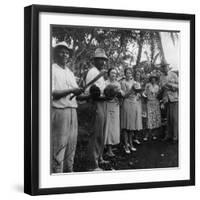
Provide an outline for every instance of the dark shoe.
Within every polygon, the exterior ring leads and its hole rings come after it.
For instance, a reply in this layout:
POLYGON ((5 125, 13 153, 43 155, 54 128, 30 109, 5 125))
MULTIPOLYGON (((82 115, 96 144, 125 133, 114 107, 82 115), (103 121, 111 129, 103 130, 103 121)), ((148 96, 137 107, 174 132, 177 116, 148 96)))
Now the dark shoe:
POLYGON ((164 141, 169 141, 171 139, 169 137, 165 137, 161 140, 164 141))
POLYGON ((172 142, 173 144, 177 144, 178 143, 178 139, 173 139, 172 142))
POLYGON ((109 157, 115 157, 115 154, 112 152, 108 152, 105 154, 109 157))
POLYGON ((103 159, 99 161, 99 163, 100 165, 109 164, 110 162, 103 159))

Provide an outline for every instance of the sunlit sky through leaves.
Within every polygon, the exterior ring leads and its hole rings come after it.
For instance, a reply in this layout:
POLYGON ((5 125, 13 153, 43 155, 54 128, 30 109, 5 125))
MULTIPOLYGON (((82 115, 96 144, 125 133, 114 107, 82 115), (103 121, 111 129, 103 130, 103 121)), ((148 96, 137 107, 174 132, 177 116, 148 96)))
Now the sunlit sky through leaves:
MULTIPOLYGON (((177 70, 179 69, 180 59, 180 33, 177 33, 178 38, 177 36, 173 41, 170 35, 170 32, 161 32, 161 38, 163 49, 167 63, 171 64, 170 65, 170 68, 172 68, 172 70, 177 70)), ((145 47, 144 45, 142 52, 141 59, 141 61, 147 61, 148 59, 147 53, 148 54, 150 50, 149 47, 145 47)), ((131 45, 128 47, 131 52, 132 50, 132 56, 133 54, 136 58, 137 51, 137 47, 131 47, 134 45, 131 45)), ((54 46, 56 42, 56 40, 54 37, 52 41, 52 46, 54 46)), ((156 64, 160 64, 161 60, 160 62, 159 56, 157 60, 156 59, 156 64)), ((136 64, 134 63, 133 63, 131 64, 136 64)), ((134 61, 135 63, 135 60, 134 61)))

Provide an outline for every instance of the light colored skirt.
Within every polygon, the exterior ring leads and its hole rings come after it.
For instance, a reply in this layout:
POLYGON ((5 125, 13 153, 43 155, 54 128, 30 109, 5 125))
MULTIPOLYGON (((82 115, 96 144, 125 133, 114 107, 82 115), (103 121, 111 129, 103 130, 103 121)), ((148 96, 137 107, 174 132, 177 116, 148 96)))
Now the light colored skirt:
POLYGON ((119 103, 117 102, 106 102, 107 107, 106 112, 107 112, 106 119, 105 137, 105 144, 108 145, 112 145, 119 144, 120 142, 120 124, 119 107, 119 103))
POLYGON ((132 130, 141 130, 142 128, 142 108, 141 101, 132 101, 128 99, 125 99, 122 105, 121 112, 121 129, 132 130))
POLYGON ((51 113, 52 111, 51 136, 51 171, 52 173, 61 172, 68 172, 73 171, 73 166, 76 147, 77 141, 78 123, 77 120, 77 113, 75 108, 70 108, 60 109, 52 108, 51 113))

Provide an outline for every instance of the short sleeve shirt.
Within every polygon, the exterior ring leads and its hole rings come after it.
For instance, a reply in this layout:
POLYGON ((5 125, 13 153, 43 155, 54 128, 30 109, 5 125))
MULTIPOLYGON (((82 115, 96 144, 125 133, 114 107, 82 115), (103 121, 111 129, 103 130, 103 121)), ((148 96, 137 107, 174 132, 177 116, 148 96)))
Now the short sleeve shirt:
MULTIPOLYGON (((78 87, 75 77, 72 71, 67 67, 65 69, 61 68, 58 64, 54 63, 52 66, 52 92, 56 90, 64 90, 76 88, 78 87)), ((66 107, 73 108, 77 108, 77 105, 76 98, 73 98, 71 101, 70 98, 72 94, 71 94, 57 100, 53 100, 52 102, 52 106, 56 108, 68 108, 66 107)))
MULTIPOLYGON (((161 87, 165 85, 166 84, 170 84, 174 85, 178 87, 178 77, 175 72, 170 71, 167 76, 162 75, 160 79, 160 81, 161 87)), ((178 91, 172 91, 168 90, 170 91, 166 91, 163 98, 164 98, 171 102, 177 102, 178 100, 178 91)))
MULTIPOLYGON (((100 72, 97 68, 93 66, 88 72, 86 78, 86 84, 87 84, 95 78, 100 72)), ((100 88, 101 92, 102 95, 105 88, 105 86, 106 86, 104 77, 103 76, 99 78, 94 84, 98 87, 100 88)), ((86 92, 88 92, 90 87, 88 87, 86 92)))

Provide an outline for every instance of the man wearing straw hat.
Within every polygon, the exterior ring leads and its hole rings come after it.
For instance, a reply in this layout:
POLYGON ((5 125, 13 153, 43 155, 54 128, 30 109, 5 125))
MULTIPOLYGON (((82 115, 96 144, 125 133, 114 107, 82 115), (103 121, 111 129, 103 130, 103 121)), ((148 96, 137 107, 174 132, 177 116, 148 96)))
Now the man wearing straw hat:
MULTIPOLYGON (((95 103, 96 109, 95 117, 94 132, 91 138, 89 145, 89 154, 90 166, 90 170, 94 170, 97 171, 102 169, 98 167, 100 163, 105 163, 107 162, 103 160, 102 156, 104 148, 105 131, 106 117, 106 105, 105 101, 96 99, 95 103)), ((105 63, 108 59, 103 48, 96 48, 95 52, 93 57, 94 65, 88 72, 87 76, 86 77, 86 84, 90 82, 92 80, 97 76, 98 76, 103 69, 103 67, 105 63)), ((95 87, 99 88, 100 92, 101 96, 102 95, 105 88, 105 81, 103 75, 102 77, 98 79, 95 83, 95 87)))
POLYGON ((54 61, 52 65, 52 101, 51 116, 52 120, 51 125, 51 173, 55 173, 72 172, 73 170, 74 157, 76 148, 77 138, 77 128, 78 130, 76 107, 77 109, 77 103, 75 98, 70 101, 70 95, 78 95, 83 91, 78 86, 76 82, 75 77, 72 71, 68 68, 68 64, 71 52, 71 51, 67 46, 65 42, 61 42, 56 45, 53 50, 53 57, 54 61))
POLYGON ((178 138, 178 77, 175 72, 169 71, 169 64, 166 63, 166 62, 161 64, 161 67, 163 74, 160 79, 161 86, 163 90, 163 98, 162 100, 167 109, 167 123, 168 123, 167 127, 167 131, 165 136, 163 140, 165 141, 167 140, 171 140, 175 142, 177 142, 178 138))

